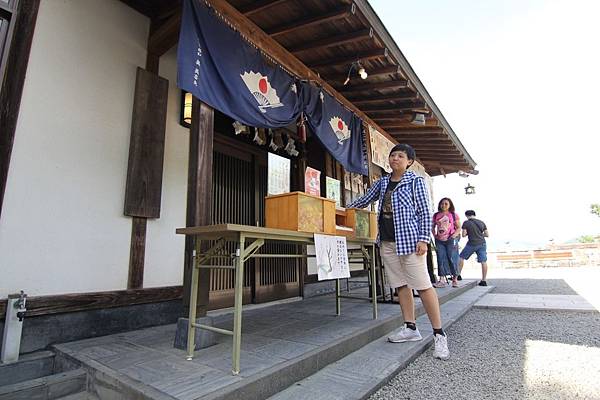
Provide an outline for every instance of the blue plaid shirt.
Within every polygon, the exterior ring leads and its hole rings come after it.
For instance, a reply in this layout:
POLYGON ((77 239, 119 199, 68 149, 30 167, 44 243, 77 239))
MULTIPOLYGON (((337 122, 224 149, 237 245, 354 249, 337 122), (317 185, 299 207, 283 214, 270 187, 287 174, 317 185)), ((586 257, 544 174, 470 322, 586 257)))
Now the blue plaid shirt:
MULTIPOLYGON (((428 192, 424 180, 411 171, 406 171, 391 196, 396 248, 397 255, 405 255, 415 253, 418 240, 429 244, 432 227, 432 219, 428 192)), ((384 176, 373 185, 365 195, 350 203, 347 208, 364 208, 374 201, 379 200, 378 215, 381 215, 384 197, 390 180, 390 176, 384 176)), ((380 239, 378 234, 377 243, 380 239)))

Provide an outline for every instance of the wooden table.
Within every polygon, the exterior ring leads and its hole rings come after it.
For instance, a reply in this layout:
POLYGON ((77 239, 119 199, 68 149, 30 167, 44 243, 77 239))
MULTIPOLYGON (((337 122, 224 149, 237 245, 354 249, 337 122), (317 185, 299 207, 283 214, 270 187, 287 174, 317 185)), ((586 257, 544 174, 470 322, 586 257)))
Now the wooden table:
MULTIPOLYGON (((194 355, 195 339, 195 328, 198 328, 233 336, 232 357, 232 374, 237 375, 240 370, 240 359, 244 262, 250 258, 305 258, 309 256, 301 254, 256 254, 266 240, 273 240, 298 244, 305 244, 314 245, 314 233, 231 224, 214 225, 180 228, 176 229, 176 234, 182 234, 194 237, 194 258, 190 294, 187 351, 187 359, 192 360, 194 355), (226 268, 235 270, 234 299, 234 318, 233 331, 218 328, 196 323, 197 292, 200 268, 226 268), (232 261, 231 265, 207 265, 210 259, 227 257, 232 261), (234 254, 224 254, 224 244, 229 241, 238 244, 234 254), (212 246, 203 252, 201 245, 202 240, 210 240, 215 242, 212 246)), ((336 279, 336 315, 340 315, 341 306, 340 299, 344 297, 371 300, 373 309, 373 319, 377 319, 376 271, 375 260, 375 239, 358 239, 348 238, 347 243, 351 245, 360 245, 360 252, 357 256, 351 252, 350 259, 361 258, 369 270, 371 285, 371 298, 361 298, 353 296, 341 296, 340 291, 340 280, 336 279)))

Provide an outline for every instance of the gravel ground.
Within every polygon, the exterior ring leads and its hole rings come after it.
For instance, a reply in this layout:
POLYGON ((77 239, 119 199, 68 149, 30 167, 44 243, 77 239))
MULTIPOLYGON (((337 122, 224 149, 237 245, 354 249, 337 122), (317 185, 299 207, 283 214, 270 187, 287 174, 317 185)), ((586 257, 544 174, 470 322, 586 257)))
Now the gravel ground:
POLYGON ((600 336, 597 331, 600 326, 600 313, 479 310, 473 309, 448 330, 451 359, 445 362, 431 358, 431 348, 397 375, 390 383, 371 396, 371 400, 396 399, 550 399, 600 399, 600 336))
POLYGON ((535 294, 566 295, 576 295, 577 293, 568 283, 561 279, 509 279, 501 278, 499 279, 490 279, 488 283, 489 285, 494 286, 493 293, 535 294))

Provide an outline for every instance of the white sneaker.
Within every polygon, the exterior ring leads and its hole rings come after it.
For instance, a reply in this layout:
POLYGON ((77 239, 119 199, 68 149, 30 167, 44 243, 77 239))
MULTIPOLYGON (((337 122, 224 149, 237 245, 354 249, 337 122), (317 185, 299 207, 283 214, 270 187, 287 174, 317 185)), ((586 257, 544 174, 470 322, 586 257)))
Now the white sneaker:
POLYGON ((419 341, 423 339, 418 329, 413 330, 403 326, 398 332, 388 337, 388 341, 394 343, 398 343, 410 341, 419 341))
POLYGON ((439 334, 434 334, 434 349, 433 354, 434 358, 437 358, 443 360, 447 360, 449 357, 449 352, 447 342, 447 337, 439 334))

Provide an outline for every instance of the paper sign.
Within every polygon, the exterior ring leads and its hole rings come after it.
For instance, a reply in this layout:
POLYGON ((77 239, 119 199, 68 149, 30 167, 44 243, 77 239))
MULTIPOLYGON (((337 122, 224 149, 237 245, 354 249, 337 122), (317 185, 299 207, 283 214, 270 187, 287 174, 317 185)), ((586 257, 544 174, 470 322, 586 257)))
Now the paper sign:
POLYGON ((268 155, 268 195, 276 195, 290 192, 290 160, 269 152, 268 155))
POLYGON ((350 273, 346 240, 345 236, 339 236, 314 234, 315 245, 316 261, 317 265, 319 281, 333 279, 350 278, 350 273))

